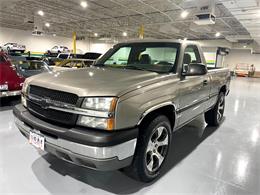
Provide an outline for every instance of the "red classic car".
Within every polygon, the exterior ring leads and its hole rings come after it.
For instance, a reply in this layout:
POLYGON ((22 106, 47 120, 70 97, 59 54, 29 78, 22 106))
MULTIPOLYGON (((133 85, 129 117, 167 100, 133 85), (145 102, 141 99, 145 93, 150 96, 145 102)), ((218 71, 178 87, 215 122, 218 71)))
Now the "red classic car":
POLYGON ((16 72, 16 68, 13 66, 12 65, 6 54, 2 52, 0 52, 0 98, 5 97, 20 95, 23 83, 25 79, 16 72))

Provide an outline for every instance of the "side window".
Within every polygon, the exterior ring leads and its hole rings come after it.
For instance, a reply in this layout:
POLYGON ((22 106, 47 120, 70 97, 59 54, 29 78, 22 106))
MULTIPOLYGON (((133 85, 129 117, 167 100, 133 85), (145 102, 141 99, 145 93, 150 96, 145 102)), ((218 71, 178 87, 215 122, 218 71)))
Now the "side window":
POLYGON ((191 63, 201 63, 201 59, 199 51, 197 47, 198 46, 191 45, 189 46, 187 46, 185 50, 184 55, 183 64, 189 65, 191 63))

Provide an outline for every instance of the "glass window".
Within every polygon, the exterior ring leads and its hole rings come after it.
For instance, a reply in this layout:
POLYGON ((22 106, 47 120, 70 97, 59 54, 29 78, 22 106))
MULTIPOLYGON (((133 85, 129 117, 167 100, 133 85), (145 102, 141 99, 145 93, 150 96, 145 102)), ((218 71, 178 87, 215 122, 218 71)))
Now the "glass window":
POLYGON ((129 47, 123 47, 121 48, 116 52, 107 60, 106 60, 104 64, 109 65, 126 65, 128 60, 131 48, 129 47))
POLYGON ((134 44, 129 44, 125 46, 122 46, 112 50, 110 56, 106 57, 107 55, 99 60, 96 64, 105 66, 109 67, 118 68, 132 69, 150 71, 161 73, 166 73, 172 71, 176 64, 176 59, 179 47, 179 44, 153 43, 132 43, 134 44))
POLYGON ((186 47, 184 54, 184 57, 183 64, 197 63, 201 63, 201 59, 199 51, 197 47, 193 45, 186 47))
POLYGON ((0 56, 0 63, 6 62, 6 59, 2 56, 0 56))
POLYGON ((68 54, 60 54, 58 58, 63 59, 67 59, 68 58, 68 54))

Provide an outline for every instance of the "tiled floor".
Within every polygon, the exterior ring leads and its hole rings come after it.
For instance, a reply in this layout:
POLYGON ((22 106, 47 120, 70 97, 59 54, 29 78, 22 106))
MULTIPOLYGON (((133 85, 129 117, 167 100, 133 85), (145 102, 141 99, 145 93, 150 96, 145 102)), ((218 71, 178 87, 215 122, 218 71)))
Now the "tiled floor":
MULTIPOLYGON (((12 111, 12 106, 5 106, 0 108, 0 194, 12 194, 16 193, 25 194, 106 194, 114 193, 119 194, 162 194, 166 193, 171 194, 177 193, 202 194, 260 194, 260 79, 239 78, 232 81, 231 92, 227 98, 226 105, 225 119, 219 128, 210 128, 206 127, 202 116, 200 117, 180 131, 174 133, 170 157, 167 162, 165 169, 165 173, 160 179, 153 183, 149 184, 145 184, 132 180, 119 171, 103 173, 89 170, 66 163, 47 154, 39 154, 33 147, 29 145, 25 139, 18 131, 13 122, 12 111)), ((5 102, 4 105, 9 104, 5 102)))

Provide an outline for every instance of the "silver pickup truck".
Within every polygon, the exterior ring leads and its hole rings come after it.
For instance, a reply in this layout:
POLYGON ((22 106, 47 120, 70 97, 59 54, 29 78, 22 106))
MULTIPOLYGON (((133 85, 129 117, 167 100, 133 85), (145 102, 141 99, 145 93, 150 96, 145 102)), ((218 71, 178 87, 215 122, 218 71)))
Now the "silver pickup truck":
POLYGON ((124 168, 141 181, 148 182, 156 178, 160 173, 169 151, 173 132, 188 123, 201 114, 205 114, 205 120, 209 125, 218 126, 222 121, 225 105, 225 96, 229 93, 230 75, 229 70, 224 68, 215 68, 208 70, 205 64, 205 60, 200 48, 195 42, 166 40, 159 40, 146 41, 142 40, 117 44, 97 61, 93 67, 84 69, 62 71, 51 74, 42 74, 27 79, 22 89, 22 104, 15 107, 13 111, 16 124, 20 131, 36 148, 47 151, 66 161, 93 169, 105 171, 124 168))

